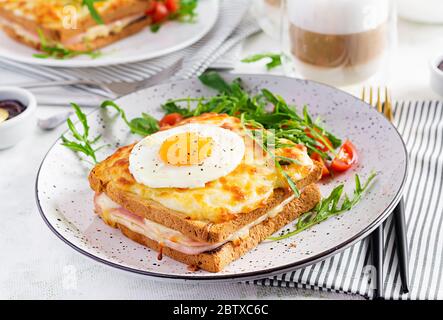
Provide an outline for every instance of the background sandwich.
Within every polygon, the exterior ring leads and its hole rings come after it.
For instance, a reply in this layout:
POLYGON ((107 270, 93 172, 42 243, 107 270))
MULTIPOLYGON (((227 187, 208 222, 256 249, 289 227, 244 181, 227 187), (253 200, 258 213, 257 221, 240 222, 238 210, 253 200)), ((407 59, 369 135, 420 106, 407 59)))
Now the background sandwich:
POLYGON ((0 25, 7 34, 18 41, 39 50, 44 45, 60 45, 67 50, 78 51, 92 51, 115 42, 138 32, 148 25, 152 23, 152 17, 146 13, 152 8, 153 0, 117 0, 95 1, 67 0, 0 0, 0 25))

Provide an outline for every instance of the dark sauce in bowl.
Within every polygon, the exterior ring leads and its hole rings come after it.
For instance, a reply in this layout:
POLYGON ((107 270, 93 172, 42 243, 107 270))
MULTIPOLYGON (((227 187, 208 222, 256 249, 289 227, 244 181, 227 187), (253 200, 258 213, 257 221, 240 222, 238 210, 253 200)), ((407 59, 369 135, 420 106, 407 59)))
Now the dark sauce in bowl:
POLYGON ((9 116, 6 120, 12 119, 22 113, 27 108, 20 101, 14 100, 1 100, 0 103, 0 109, 4 109, 8 112, 9 116))

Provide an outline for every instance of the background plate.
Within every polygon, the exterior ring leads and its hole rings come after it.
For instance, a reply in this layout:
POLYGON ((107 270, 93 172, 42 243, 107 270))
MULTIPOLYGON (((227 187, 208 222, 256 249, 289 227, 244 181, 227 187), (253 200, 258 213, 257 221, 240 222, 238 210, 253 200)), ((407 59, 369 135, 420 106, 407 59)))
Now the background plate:
MULTIPOLYGON (((177 280, 229 281, 262 277, 305 266, 318 261, 342 250, 367 235, 385 219, 399 200, 407 173, 407 153, 401 137, 393 126, 373 108, 350 95, 331 87, 312 82, 282 77, 262 75, 224 75, 229 81, 238 76, 243 79, 245 88, 254 92, 263 87, 281 95, 290 103, 298 106, 309 105, 310 112, 324 120, 326 127, 343 139, 349 138, 359 151, 359 164, 350 171, 330 181, 321 184, 322 194, 327 195, 331 189, 341 182, 345 183, 345 189, 350 193, 354 187, 354 174, 358 173, 364 180, 373 169, 379 174, 373 186, 356 207, 338 217, 330 219, 292 238, 276 242, 265 242, 217 274, 202 271, 190 272, 186 266, 167 257, 157 261, 157 253, 126 238, 117 230, 107 226, 93 213, 93 191, 89 188, 87 178, 91 166, 79 160, 78 156, 57 141, 49 151, 42 163, 37 179, 37 200, 42 216, 48 225, 62 240, 82 253, 94 259, 117 268, 146 275, 177 280)), ((188 80, 149 88, 119 99, 117 103, 125 109, 129 118, 137 117, 144 111, 161 118, 160 104, 171 98, 213 95, 213 91, 204 87, 198 80, 188 80)), ((102 143, 111 145, 98 153, 98 159, 103 159, 114 152, 116 147, 128 144, 141 138, 129 133, 128 129, 112 111, 96 110, 88 116, 92 136, 103 134, 102 143)))
POLYGON ((103 56, 93 59, 87 56, 81 56, 71 59, 63 60, 34 58, 32 55, 39 52, 11 39, 5 33, 0 30, 0 57, 2 57, 24 63, 57 67, 97 67, 136 62, 159 57, 180 50, 193 44, 199 40, 209 32, 214 25, 218 18, 219 6, 218 0, 200 0, 197 10, 198 16, 196 23, 182 23, 171 21, 162 26, 159 31, 155 33, 151 32, 149 27, 134 35, 124 39, 102 49, 103 56))

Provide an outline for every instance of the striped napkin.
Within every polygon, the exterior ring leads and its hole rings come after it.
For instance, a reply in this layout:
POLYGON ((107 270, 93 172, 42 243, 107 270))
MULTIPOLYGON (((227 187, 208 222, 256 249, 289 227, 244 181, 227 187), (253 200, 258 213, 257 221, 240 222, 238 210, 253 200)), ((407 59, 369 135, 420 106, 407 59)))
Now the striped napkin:
MULTIPOLYGON (((442 195, 443 179, 443 102, 405 102, 396 104, 394 115, 394 123, 405 141, 410 158, 410 169, 404 195, 406 210, 407 234, 410 256, 410 294, 400 294, 401 283, 395 245, 395 235, 393 222, 390 217, 384 224, 384 279, 385 279, 383 296, 387 299, 443 299, 443 199, 442 195)), ((376 285, 375 268, 371 266, 370 241, 365 239, 339 254, 311 266, 271 278, 253 281, 254 284, 272 286, 307 288, 318 290, 359 294, 371 299, 376 285)))
POLYGON ((18 72, 23 70, 28 75, 41 79, 52 80, 83 80, 96 81, 104 83, 117 82, 133 82, 147 79, 170 66, 183 57, 183 66, 174 79, 187 78, 201 74, 207 67, 220 68, 233 68, 239 59, 241 41, 260 30, 256 21, 248 13, 251 0, 239 0, 235 1, 225 0, 220 0, 220 10, 219 17, 214 27, 208 34, 195 44, 187 48, 165 56, 140 62, 114 66, 90 68, 62 68, 28 65, 0 58, 0 67, 18 72))

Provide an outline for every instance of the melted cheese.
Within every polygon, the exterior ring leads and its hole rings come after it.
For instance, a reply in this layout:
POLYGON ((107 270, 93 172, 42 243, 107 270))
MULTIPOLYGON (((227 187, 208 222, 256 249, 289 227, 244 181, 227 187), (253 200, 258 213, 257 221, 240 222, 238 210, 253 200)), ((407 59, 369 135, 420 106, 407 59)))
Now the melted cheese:
MULTIPOLYGON (((94 172, 104 183, 110 182, 120 189, 130 193, 135 194, 141 198, 154 200, 169 209, 182 213, 184 217, 201 221, 217 223, 234 219, 238 216, 266 206, 267 202, 272 196, 276 188, 288 188, 287 181, 275 167, 275 163, 271 156, 265 153, 262 148, 248 137, 238 118, 217 114, 204 114, 200 116, 187 119, 181 125, 188 123, 211 124, 226 129, 231 130, 245 139, 245 154, 241 162, 233 171, 226 175, 206 183, 203 188, 152 188, 137 182, 129 169, 129 157, 134 145, 127 146, 119 149, 110 157, 95 167, 94 172)), ((305 146, 295 145, 280 151, 286 156, 296 159, 298 163, 292 163, 283 166, 286 172, 295 182, 307 176, 316 167, 308 155, 305 146)))
MULTIPOLYGON (((47 27, 59 28, 62 23, 66 7, 68 6, 75 9, 76 13, 78 19, 83 19, 90 16, 88 8, 82 4, 83 0, 0 0, 0 6, 3 10, 11 12, 16 16, 30 20, 47 27)), ((130 6, 139 1, 137 0, 107 0, 103 1, 95 2, 94 5, 99 14, 105 14, 109 11, 116 10, 121 6, 130 6)))

